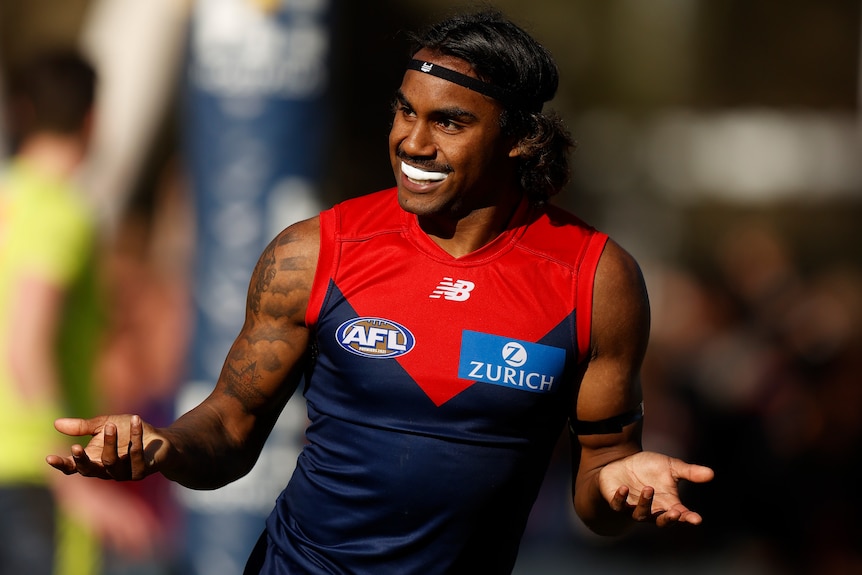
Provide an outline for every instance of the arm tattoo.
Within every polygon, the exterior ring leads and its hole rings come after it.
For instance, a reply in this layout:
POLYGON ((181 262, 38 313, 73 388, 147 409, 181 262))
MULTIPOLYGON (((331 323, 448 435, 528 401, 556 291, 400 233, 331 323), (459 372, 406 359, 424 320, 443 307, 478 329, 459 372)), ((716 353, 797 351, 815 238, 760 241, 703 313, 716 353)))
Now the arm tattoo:
POLYGON ((225 372, 226 394, 235 398, 239 401, 246 413, 250 412, 257 406, 266 401, 266 397, 257 387, 256 382, 261 378, 257 373, 257 362, 253 362, 249 363, 243 367, 239 367, 233 362, 229 362, 225 372))
POLYGON ((275 263, 275 251, 274 242, 271 242, 264 251, 259 260, 254 273, 254 284, 252 292, 249 299, 249 303, 254 313, 260 313, 261 298, 262 294, 267 291, 276 274, 275 263))

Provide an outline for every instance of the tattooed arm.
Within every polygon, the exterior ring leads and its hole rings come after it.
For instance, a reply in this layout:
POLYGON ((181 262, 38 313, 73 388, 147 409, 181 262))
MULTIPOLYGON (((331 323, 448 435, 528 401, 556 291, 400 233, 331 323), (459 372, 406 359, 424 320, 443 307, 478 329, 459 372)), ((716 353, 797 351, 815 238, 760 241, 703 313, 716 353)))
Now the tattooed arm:
POLYGON ((202 403, 165 428, 154 428, 135 415, 103 416, 91 419, 61 419, 54 423, 59 431, 74 436, 93 436, 86 448, 76 444, 68 457, 48 456, 47 463, 64 472, 119 480, 138 479, 157 472, 185 486, 200 489, 214 489, 239 478, 251 469, 282 409, 297 387, 308 358, 309 333, 304 320, 317 261, 319 244, 319 222, 316 218, 291 226, 278 235, 262 253, 251 278, 244 324, 229 352, 215 389, 202 403))

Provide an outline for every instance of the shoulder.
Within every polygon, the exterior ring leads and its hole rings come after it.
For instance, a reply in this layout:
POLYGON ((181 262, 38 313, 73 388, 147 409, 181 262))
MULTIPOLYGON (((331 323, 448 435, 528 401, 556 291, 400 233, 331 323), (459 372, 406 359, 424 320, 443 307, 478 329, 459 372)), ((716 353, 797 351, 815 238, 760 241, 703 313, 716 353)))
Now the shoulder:
POLYGON ((258 262, 256 272, 266 269, 268 274, 275 274, 279 272, 299 272, 312 273, 316 267, 320 244, 320 215, 297 222, 289 226, 276 235, 262 253, 258 262))
POLYGON ((550 204, 532 207, 532 212, 528 219, 527 228, 521 242, 522 246, 536 253, 561 262, 565 262, 574 269, 578 269, 591 242, 600 244, 604 242, 606 235, 567 210, 550 204))
POLYGON ((365 234, 379 232, 380 230, 400 228, 403 211, 398 204, 396 187, 342 201, 321 214, 322 226, 324 233, 337 234, 342 237, 361 236, 365 234))
POLYGON ((603 281, 608 289, 621 288, 632 288, 637 292, 645 291, 643 284, 643 277, 641 269, 635 258, 612 238, 608 238, 597 269, 597 281, 603 281))
POLYGON ((252 274, 249 287, 248 310, 255 314, 264 314, 281 318, 296 319, 297 323, 302 318, 307 304, 317 265, 319 246, 319 216, 294 223, 275 236, 261 254, 252 274))
POLYGON ((649 328, 649 298, 641 269, 634 257, 613 240, 609 239, 606 244, 598 263, 595 276, 593 318, 593 341, 600 346, 617 345, 621 339, 629 338, 628 343, 635 343, 636 347, 645 346, 649 328))

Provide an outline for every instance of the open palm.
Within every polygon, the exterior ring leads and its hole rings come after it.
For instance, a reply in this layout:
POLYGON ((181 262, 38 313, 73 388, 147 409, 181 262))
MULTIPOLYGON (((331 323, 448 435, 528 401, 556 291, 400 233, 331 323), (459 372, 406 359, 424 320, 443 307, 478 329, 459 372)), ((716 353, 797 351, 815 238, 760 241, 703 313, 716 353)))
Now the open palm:
POLYGON ((653 452, 640 452, 611 463, 602 468, 599 475, 599 487, 604 497, 616 512, 629 512, 636 521, 654 520, 658 526, 662 526, 677 522, 698 524, 703 520, 699 514, 690 510, 680 501, 678 488, 679 480, 685 480, 697 483, 710 481, 715 476, 711 468, 687 463, 679 459, 653 452))

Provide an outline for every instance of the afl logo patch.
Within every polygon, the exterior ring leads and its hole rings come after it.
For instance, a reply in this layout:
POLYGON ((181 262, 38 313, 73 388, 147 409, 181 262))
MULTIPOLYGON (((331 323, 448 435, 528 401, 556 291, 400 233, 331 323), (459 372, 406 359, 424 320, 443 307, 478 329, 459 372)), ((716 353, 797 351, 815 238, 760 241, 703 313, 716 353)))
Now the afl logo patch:
POLYGON ((412 333, 405 327, 393 321, 380 318, 363 317, 349 320, 341 324, 336 331, 336 338, 340 346, 351 353, 365 357, 379 359, 391 358, 406 354, 412 350, 415 344, 415 339, 412 333))

